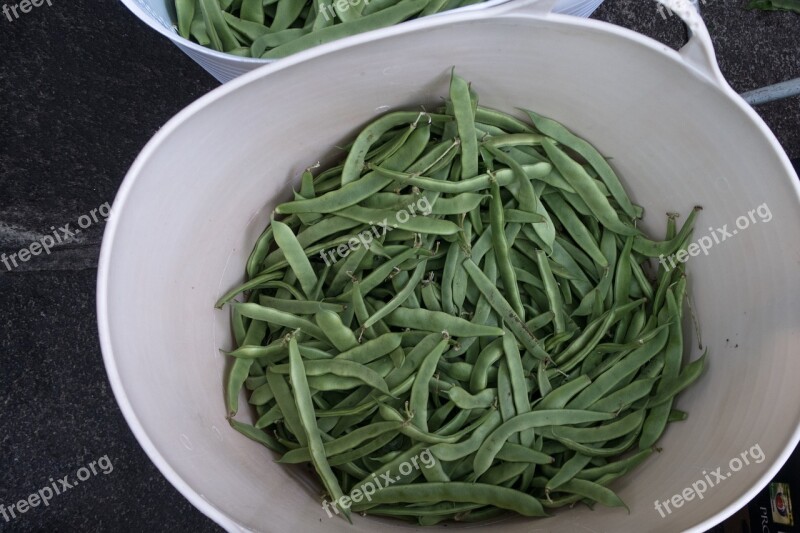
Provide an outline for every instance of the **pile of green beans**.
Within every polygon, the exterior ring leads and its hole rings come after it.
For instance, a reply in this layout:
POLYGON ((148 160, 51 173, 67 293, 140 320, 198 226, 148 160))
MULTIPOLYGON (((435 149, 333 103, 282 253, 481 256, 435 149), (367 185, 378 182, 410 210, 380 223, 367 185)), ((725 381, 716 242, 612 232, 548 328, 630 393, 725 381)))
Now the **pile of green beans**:
POLYGON ((370 123, 352 142, 342 163, 316 174, 306 170, 293 200, 279 205, 247 262, 248 281, 221 297, 216 307, 230 304, 236 347, 227 381, 226 402, 234 428, 282 455, 281 463, 312 463, 324 486, 328 501, 335 501, 387 471, 399 481, 352 505, 351 511, 411 520, 426 525, 449 520, 477 522, 510 510, 525 516, 546 516, 547 510, 577 503, 625 506, 607 486, 649 458, 668 423, 688 416, 673 407, 675 396, 702 375, 707 355, 684 364, 683 308, 688 285, 683 262, 670 271, 660 259, 687 248, 699 208, 694 208, 679 231, 675 215, 668 215, 666 240, 652 241, 635 228, 644 210, 632 203, 605 157, 557 122, 528 111, 529 122, 479 105, 477 94, 464 79, 452 75, 449 98, 437 113, 394 111, 370 123), (254 426, 234 420, 243 387, 258 415, 254 426), (399 466, 427 450, 436 464, 398 473, 399 466))
POLYGON ((317 45, 360 33, 394 25, 413 18, 429 15, 482 2, 481 0, 174 0, 178 34, 208 48, 242 57, 273 59, 281 58, 317 45))

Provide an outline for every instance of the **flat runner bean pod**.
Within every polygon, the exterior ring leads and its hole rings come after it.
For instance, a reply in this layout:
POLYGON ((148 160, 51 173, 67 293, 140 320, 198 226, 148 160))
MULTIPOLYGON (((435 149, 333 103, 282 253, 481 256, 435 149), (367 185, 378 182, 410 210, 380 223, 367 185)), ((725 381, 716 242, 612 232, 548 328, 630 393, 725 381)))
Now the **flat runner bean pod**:
MULTIPOLYGON (((322 360, 306 361, 304 368, 305 376, 323 376, 329 374, 344 378, 353 378, 385 394, 390 395, 389 389, 382 377, 372 370, 365 366, 351 361, 343 360, 322 360)), ((290 365, 285 365, 270 366, 270 371, 277 374, 290 374, 290 365)))
POLYGON ((463 337, 500 336, 504 334, 502 328, 474 324, 464 319, 452 316, 442 312, 430 311, 422 309, 409 309, 400 307, 386 317, 386 324, 403 328, 409 328, 426 331, 447 331, 452 337, 463 337))
POLYGON ((550 140, 546 138, 542 144, 548 156, 558 170, 580 197, 584 200, 595 216, 605 227, 621 235, 639 235, 638 231, 630 226, 623 224, 617 213, 582 166, 573 160, 550 140))
POLYGON ((475 455, 473 467, 476 474, 480 475, 488 469, 493 459, 511 435, 532 428, 557 425, 568 425, 602 421, 610 419, 613 415, 589 411, 563 409, 561 410, 533 411, 515 416, 493 431, 480 447, 475 455))
MULTIPOLYGON (((289 348, 292 386, 294 398, 297 405, 300 421, 307 439, 308 447, 312 461, 316 470, 323 482, 331 498, 336 501, 343 496, 343 492, 327 460, 323 444, 315 418, 314 410, 301 356, 297 347, 296 340, 293 336, 289 342, 289 348)), ((349 519, 349 510, 345 509, 344 514, 349 519)))
POLYGON ((369 512, 369 508, 380 504, 401 502, 408 503, 438 503, 444 501, 492 505, 501 509, 511 510, 523 516, 546 516, 541 504, 538 500, 522 492, 492 485, 477 483, 449 482, 451 483, 428 483, 413 485, 388 486, 379 491, 372 497, 372 501, 354 504, 352 510, 356 512, 365 511, 369 512))

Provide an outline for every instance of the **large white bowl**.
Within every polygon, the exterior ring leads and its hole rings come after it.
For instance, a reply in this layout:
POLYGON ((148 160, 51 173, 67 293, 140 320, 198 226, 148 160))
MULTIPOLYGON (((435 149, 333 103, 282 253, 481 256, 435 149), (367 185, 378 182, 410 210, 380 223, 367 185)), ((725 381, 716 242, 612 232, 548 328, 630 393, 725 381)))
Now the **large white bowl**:
MULTIPOLYGON (((684 1, 670 2, 688 21, 695 36, 680 53, 633 32, 603 23, 547 13, 550 3, 431 18, 326 45, 263 68, 212 92, 172 119, 144 149, 122 184, 103 242, 98 281, 98 311, 102 350, 113 390, 136 437, 159 469, 195 506, 228 530, 365 532, 375 529, 379 521, 357 517, 353 526, 327 517, 319 504, 320 488, 299 470, 274 464, 274 454, 229 429, 223 401, 223 377, 227 361, 217 349, 231 347, 228 313, 212 309, 217 296, 242 280, 247 255, 277 201, 287 198, 302 169, 331 154, 360 126, 389 109, 437 104, 446 93, 451 66, 476 87, 486 105, 510 111, 521 105, 559 119, 609 155, 635 200, 647 208, 646 229, 664 232, 664 212, 703 205, 696 237, 707 234, 707 227, 734 229, 737 218, 765 203, 773 219, 761 220, 688 262, 694 308, 711 353, 708 373, 676 403, 691 414, 688 421, 670 426, 661 442, 662 450, 631 476, 613 485, 632 510, 577 508, 546 520, 511 520, 504 526, 509 533, 534 531, 673 532, 681 530, 701 531, 735 512, 769 481, 798 442, 800 415, 799 359, 800 266, 800 199, 797 178, 778 142, 758 116, 725 84, 717 68, 706 29, 684 1), (732 475, 662 518, 654 504, 682 493, 717 469, 732 475), (745 452, 750 464, 735 461, 745 452)), ((380 521, 381 531, 405 530, 406 526, 380 521)))
MULTIPOLYGON (((220 52, 204 47, 182 37, 178 34, 175 25, 175 15, 174 0, 120 0, 128 9, 149 26, 166 37, 185 53, 222 83, 274 61, 252 58, 243 58, 220 52)), ((558 0, 554 8, 555 12, 577 16, 589 17, 604 0, 558 0)), ((484 9, 509 1, 507 0, 489 0, 453 11, 471 11, 484 9)))

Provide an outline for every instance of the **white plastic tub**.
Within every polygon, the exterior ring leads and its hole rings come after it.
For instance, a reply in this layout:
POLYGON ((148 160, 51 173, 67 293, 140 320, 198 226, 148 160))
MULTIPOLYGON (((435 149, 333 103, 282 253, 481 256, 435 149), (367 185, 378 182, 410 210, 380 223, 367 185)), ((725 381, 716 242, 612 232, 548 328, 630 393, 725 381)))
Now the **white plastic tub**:
MULTIPOLYGON (((243 58, 215 51, 183 38, 177 32, 175 25, 175 17, 174 0, 121 0, 126 7, 149 26, 166 37, 222 83, 274 61, 249 58, 243 58)), ((554 8, 555 12, 588 18, 604 0, 558 0, 554 8)), ((509 0, 489 0, 484 3, 471 6, 454 11, 482 10, 509 0)))
POLYGON ((113 390, 136 437, 159 469, 199 509, 229 531, 407 531, 409 526, 356 516, 354 525, 327 516, 318 503, 321 490, 303 471, 276 464, 272 453, 234 432, 226 423, 223 396, 224 357, 217 350, 232 347, 228 312, 212 309, 217 296, 242 280, 245 262, 275 203, 288 197, 301 172, 386 109, 440 103, 452 66, 479 91, 483 104, 512 112, 519 105, 559 119, 609 155, 635 200, 647 209, 645 229, 663 233, 666 211, 688 212, 695 203, 704 206, 696 228, 699 239, 709 227, 734 229, 737 218, 765 203, 772 215, 688 261, 693 303, 711 359, 707 373, 676 404, 690 413, 689 420, 671 426, 660 443, 664 450, 614 486, 632 510, 576 508, 546 520, 510 520, 501 526, 509 533, 537 531, 652 532, 703 531, 731 514, 758 492, 778 470, 800 438, 799 344, 800 288, 800 194, 796 176, 778 142, 753 110, 728 87, 717 70, 706 29, 684 1, 674 0, 671 7, 688 20, 695 36, 680 53, 636 33, 600 22, 547 13, 547 1, 509 11, 505 8, 431 18, 326 45, 271 65, 225 85, 190 106, 158 132, 133 165, 117 197, 102 248, 98 285, 98 316, 103 353, 113 390), (679 495, 717 469, 731 476, 662 517, 654 505, 679 495))

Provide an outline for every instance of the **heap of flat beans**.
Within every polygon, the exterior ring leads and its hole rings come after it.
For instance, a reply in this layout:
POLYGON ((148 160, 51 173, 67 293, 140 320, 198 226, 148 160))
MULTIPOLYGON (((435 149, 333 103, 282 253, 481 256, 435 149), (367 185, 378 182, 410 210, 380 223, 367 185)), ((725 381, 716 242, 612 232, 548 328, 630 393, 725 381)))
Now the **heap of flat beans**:
POLYGON ((281 58, 308 48, 352 35, 397 24, 407 20, 477 3, 484 0, 174 0, 178 33, 183 37, 215 50, 245 57, 272 59, 281 58))
POLYGON ((324 486, 327 502, 349 502, 341 497, 363 495, 339 510, 409 519, 425 525, 448 520, 479 521, 509 511, 528 516, 545 516, 547 510, 577 503, 625 506, 607 486, 647 459, 668 423, 685 419, 687 414, 673 408, 674 397, 702 374, 706 356, 684 365, 682 320, 687 281, 683 263, 668 271, 663 260, 688 246, 697 207, 678 231, 675 215, 669 215, 666 241, 651 241, 635 228, 644 211, 630 200, 613 170, 597 150, 556 122, 528 110, 530 122, 478 105, 478 96, 461 77, 452 76, 449 99, 437 113, 393 111, 368 125, 348 148, 345 162, 315 175, 306 170, 293 200, 277 206, 272 222, 258 240, 246 267, 249 281, 220 298, 218 308, 230 302, 236 346, 227 385, 227 406, 234 428, 282 455, 281 463, 312 463, 324 486), (233 420, 243 386, 258 415, 254 426, 233 420), (381 478, 394 480, 364 499, 364 486, 381 478))

